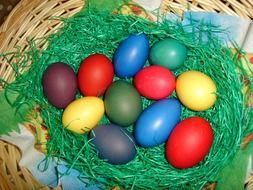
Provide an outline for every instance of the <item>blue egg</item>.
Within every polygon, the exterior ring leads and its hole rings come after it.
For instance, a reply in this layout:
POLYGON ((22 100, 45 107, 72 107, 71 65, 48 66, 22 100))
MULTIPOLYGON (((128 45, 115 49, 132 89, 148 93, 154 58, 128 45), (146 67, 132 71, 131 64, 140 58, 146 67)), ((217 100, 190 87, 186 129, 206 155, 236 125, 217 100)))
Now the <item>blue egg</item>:
POLYGON ((136 123, 134 131, 134 134, 136 141, 140 146, 145 147, 152 147, 157 146, 165 142, 168 138, 172 130, 180 120, 181 112, 182 110, 180 102, 175 98, 172 98, 168 99, 164 99, 156 102, 151 105, 144 110, 139 117, 136 123))
POLYGON ((89 136, 91 140, 92 144, 94 144, 100 158, 103 159, 109 163, 112 164, 116 165, 125 164, 132 160, 135 156, 137 151, 136 152, 135 142, 133 137, 132 134, 125 129, 120 127, 116 125, 110 124, 112 125, 102 125, 98 126, 92 130, 89 136))
POLYGON ((116 75, 121 78, 132 77, 143 67, 147 60, 149 55, 149 41, 147 37, 144 33, 140 33, 142 34, 135 34, 131 35, 126 39, 119 44, 118 48, 117 48, 113 57, 113 62, 116 75))

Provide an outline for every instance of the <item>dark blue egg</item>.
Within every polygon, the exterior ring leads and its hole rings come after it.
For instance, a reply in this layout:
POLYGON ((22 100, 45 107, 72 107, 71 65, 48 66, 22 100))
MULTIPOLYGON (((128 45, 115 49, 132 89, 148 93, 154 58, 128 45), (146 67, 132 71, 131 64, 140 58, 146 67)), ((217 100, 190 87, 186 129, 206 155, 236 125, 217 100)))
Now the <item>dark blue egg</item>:
POLYGON ((89 136, 92 140, 91 142, 95 145, 95 147, 98 152, 98 156, 108 162, 108 163, 117 165, 121 164, 125 164, 135 158, 136 152, 135 144, 133 136, 127 130, 116 125, 101 125, 96 127, 96 128, 92 130, 89 136))
POLYGON ((114 55, 113 60, 114 67, 116 75, 121 78, 130 77, 132 77, 143 67, 147 60, 149 55, 149 41, 147 37, 144 33, 140 33, 142 34, 135 34, 131 35, 126 39, 120 43, 114 55))
POLYGON ((180 120, 181 112, 182 108, 180 102, 175 98, 172 98, 168 99, 164 99, 156 102, 151 105, 145 109, 139 117, 136 123, 135 127, 134 134, 136 141, 140 146, 145 147, 153 147, 161 144, 165 142, 168 138, 172 130, 180 120))

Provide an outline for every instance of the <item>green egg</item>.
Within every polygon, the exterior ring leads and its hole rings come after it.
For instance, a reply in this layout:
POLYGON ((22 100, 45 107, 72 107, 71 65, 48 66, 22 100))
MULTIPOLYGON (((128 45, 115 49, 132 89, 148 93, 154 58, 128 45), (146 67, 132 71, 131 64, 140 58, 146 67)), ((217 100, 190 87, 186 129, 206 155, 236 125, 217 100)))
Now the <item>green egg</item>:
POLYGON ((182 43, 174 39, 170 38, 165 38, 167 39, 164 39, 155 43, 152 47, 150 51, 150 55, 149 60, 151 64, 163 66, 171 70, 175 70, 181 67, 184 63, 186 59, 187 55, 187 50, 186 46, 182 43))
POLYGON ((128 126, 133 124, 136 120, 142 111, 142 104, 141 97, 135 88, 131 84, 127 82, 122 80, 117 80, 119 81, 114 82, 108 89, 105 94, 104 100, 106 113, 108 117, 111 121, 112 122, 121 126, 128 126))

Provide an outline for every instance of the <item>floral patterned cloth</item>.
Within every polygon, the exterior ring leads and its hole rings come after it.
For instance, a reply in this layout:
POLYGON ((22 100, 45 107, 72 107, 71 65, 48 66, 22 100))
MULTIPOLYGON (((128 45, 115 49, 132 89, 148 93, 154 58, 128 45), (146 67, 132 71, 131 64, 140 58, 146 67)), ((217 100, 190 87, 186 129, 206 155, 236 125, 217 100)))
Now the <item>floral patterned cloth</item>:
MULTIPOLYGON (((68 190, 76 189, 74 190, 89 189, 94 190, 100 188, 97 186, 85 187, 84 181, 78 180, 79 172, 73 169, 70 170, 69 175, 63 176, 61 174, 68 170, 65 163, 62 161, 51 159, 47 170, 44 170, 43 166, 46 156, 46 143, 50 137, 43 123, 43 121, 40 115, 40 107, 35 107, 28 115, 29 121, 19 124, 19 132, 13 132, 0 136, 0 138, 18 146, 22 152, 22 158, 19 164, 27 168, 38 181, 43 184, 52 187, 59 185, 61 185, 63 189, 68 190)), ((186 12, 183 17, 183 24, 187 25, 194 20, 196 23, 201 22, 210 22, 215 25, 224 27, 228 29, 227 35, 220 35, 219 38, 224 40, 224 44, 228 39, 232 39, 242 46, 245 44, 245 33, 244 36, 242 30, 248 30, 252 21, 240 19, 239 17, 226 16, 214 13, 186 12)), ((119 13, 128 14, 135 14, 149 19, 154 21, 157 20, 157 12, 161 4, 161 0, 134 0, 138 4, 133 4, 122 6, 119 13)), ((247 49, 248 53, 246 62, 251 63, 251 68, 247 69, 253 69, 253 46, 247 45, 247 49)), ((167 14, 167 19, 182 19, 171 14, 163 12, 159 14, 167 14)), ((253 106, 253 94, 248 94, 248 100, 247 104, 253 106)), ((247 88, 249 88, 249 80, 245 77, 245 86, 244 91, 247 92, 247 88)), ((253 171, 249 169, 248 174, 253 171)), ((251 34, 253 35, 253 28, 251 34)), ((239 55, 238 59, 240 59, 239 55)))

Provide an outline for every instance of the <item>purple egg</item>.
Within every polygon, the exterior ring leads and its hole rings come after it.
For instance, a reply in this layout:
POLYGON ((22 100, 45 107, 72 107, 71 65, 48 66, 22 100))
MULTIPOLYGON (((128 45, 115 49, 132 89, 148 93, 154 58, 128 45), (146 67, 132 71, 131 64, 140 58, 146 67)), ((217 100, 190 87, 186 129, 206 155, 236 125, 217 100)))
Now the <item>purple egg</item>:
POLYGON ((58 108, 64 108, 71 102, 75 99, 75 97, 77 90, 77 79, 75 74, 71 67, 64 63, 57 62, 50 65, 45 71, 42 78, 43 92, 46 97, 51 104, 58 108))
POLYGON ((135 144, 133 136, 125 129, 116 125, 101 125, 92 130, 89 137, 92 138, 92 142, 95 146, 95 147, 98 152, 98 156, 106 161, 111 164, 119 165, 121 164, 125 164, 135 158, 136 152, 135 144))

